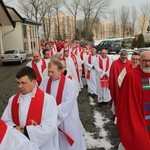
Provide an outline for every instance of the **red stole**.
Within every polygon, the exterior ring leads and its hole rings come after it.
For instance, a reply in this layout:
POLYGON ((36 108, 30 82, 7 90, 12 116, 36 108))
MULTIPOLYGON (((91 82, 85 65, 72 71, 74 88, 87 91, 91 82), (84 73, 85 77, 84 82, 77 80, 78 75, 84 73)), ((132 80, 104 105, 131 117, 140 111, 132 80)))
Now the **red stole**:
POLYGON ((53 49, 50 49, 50 51, 49 55, 52 56, 54 55, 53 49))
MULTIPOLYGON (((37 89, 36 93, 34 97, 32 97, 28 111, 26 122, 26 125, 39 125, 41 122, 43 108, 44 100, 44 92, 38 88, 37 89)), ((15 95, 13 99, 12 104, 11 110, 12 118, 13 122, 18 126, 20 125, 19 116, 19 105, 18 101, 19 93, 15 95)))
MULTIPOLYGON (((89 79, 90 79, 90 70, 87 70, 87 73, 86 78, 89 79)), ((91 53, 88 58, 88 63, 91 64, 91 53)))
POLYGON ((79 46, 75 48, 74 53, 76 55, 77 55, 79 51, 80 54, 81 50, 81 47, 79 46))
MULTIPOLYGON (((82 77, 85 76, 85 68, 83 63, 82 66, 82 77)), ((81 60, 85 59, 83 57, 83 50, 80 54, 80 55, 81 60)))
MULTIPOLYGON (((57 92, 56 99, 57 105, 59 105, 62 101, 62 96, 65 83, 66 79, 66 78, 62 73, 60 80, 57 92)), ((53 79, 49 78, 47 86, 46 91, 48 94, 51 94, 51 86, 52 80, 53 79)))
POLYGON ((83 59, 83 50, 80 54, 80 57, 82 61, 83 59))
MULTIPOLYGON (((109 78, 105 76, 101 78, 100 79, 101 87, 108 87, 109 85, 108 80, 109 78)), ((103 66, 103 62, 101 58, 99 56, 99 65, 100 69, 104 70, 103 66)), ((105 72, 108 71, 109 67, 109 57, 105 58, 107 59, 106 62, 106 68, 105 72)))
MULTIPOLYGON (((32 67, 36 74, 37 78, 38 85, 40 85, 42 79, 37 66, 36 63, 35 64, 33 60, 32 63, 32 67)), ((44 59, 42 59, 42 67, 41 65, 42 73, 46 67, 46 63, 44 59)))
MULTIPOLYGON (((56 102, 58 106, 62 101, 62 96, 65 83, 66 79, 67 78, 63 75, 65 74, 62 74, 59 82, 57 93, 56 98, 56 102)), ((73 146, 74 141, 70 136, 61 129, 59 127, 59 131, 63 133, 66 139, 72 147, 72 144, 73 146)), ((52 81, 51 77, 48 81, 47 88, 46 89, 46 93, 51 94, 51 85, 52 81)))
POLYGON ((90 55, 89 54, 87 51, 85 52, 82 51, 80 54, 81 61, 82 60, 84 60, 83 54, 85 53, 86 55, 90 55))
POLYGON ((80 81, 79 73, 77 60, 75 55, 74 55, 72 52, 71 57, 75 65, 77 75, 78 79, 79 83, 80 81))
POLYGON ((0 119, 0 144, 1 144, 5 135, 7 130, 7 126, 4 121, 0 119))

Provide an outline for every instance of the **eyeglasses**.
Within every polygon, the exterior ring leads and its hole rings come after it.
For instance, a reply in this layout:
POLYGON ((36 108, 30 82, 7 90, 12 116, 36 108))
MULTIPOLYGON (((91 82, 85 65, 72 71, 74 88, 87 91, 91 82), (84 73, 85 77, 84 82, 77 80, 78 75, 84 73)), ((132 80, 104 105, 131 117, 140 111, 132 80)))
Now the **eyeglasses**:
POLYGON ((127 57, 125 57, 121 56, 121 59, 127 59, 127 57))
POLYGON ((33 58, 38 58, 40 56, 33 56, 33 58))
POLYGON ((150 63, 150 60, 142 60, 143 63, 150 63))
POLYGON ((131 60, 134 60, 139 61, 140 59, 131 58, 131 60))

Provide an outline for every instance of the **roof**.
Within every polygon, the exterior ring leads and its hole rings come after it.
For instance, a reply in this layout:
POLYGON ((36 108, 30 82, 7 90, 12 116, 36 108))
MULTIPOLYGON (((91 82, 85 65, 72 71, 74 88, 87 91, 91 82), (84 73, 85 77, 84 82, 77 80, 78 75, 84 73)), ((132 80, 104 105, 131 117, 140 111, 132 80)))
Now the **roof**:
POLYGON ((10 15, 13 21, 18 22, 23 22, 23 19, 15 9, 11 7, 7 6, 6 7, 6 8, 10 15))
POLYGON ((35 21, 28 19, 24 18, 13 8, 5 5, 2 0, 0 0, 0 25, 3 26, 8 26, 12 25, 14 28, 16 24, 16 22, 20 22, 33 25, 40 26, 41 26, 41 23, 39 23, 35 21))
POLYGON ((15 27, 15 22, 14 22, 6 8, 6 7, 2 0, 0 0, 0 25, 2 26, 6 26, 13 25, 11 26, 15 27))
POLYGON ((23 18, 24 19, 24 23, 30 24, 34 25, 41 26, 41 23, 34 21, 29 19, 23 18))
POLYGON ((35 25, 39 26, 42 24, 35 21, 28 19, 22 17, 14 8, 7 6, 6 7, 13 21, 18 22, 22 22, 23 23, 35 25))

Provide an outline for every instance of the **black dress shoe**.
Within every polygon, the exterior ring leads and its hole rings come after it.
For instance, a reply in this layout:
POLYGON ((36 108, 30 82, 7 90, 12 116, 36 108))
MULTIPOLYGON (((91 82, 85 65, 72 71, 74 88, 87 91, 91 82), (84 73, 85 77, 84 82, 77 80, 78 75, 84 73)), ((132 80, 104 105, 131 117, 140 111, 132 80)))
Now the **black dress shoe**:
POLYGON ((102 101, 103 105, 106 105, 110 103, 108 102, 103 102, 102 101))
POLYGON ((98 107, 102 107, 103 105, 102 101, 101 103, 99 102, 98 102, 98 107))

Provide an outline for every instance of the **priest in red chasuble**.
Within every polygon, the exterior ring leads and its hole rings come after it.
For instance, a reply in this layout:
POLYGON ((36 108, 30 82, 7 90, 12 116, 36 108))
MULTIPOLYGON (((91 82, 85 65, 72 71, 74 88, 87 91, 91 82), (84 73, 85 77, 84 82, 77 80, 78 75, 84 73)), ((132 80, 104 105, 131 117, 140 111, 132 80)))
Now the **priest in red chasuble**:
POLYGON ((118 119, 117 120, 117 124, 121 141, 125 149, 126 150, 149 150, 150 148, 150 51, 145 51, 141 53, 140 64, 140 65, 129 71, 126 75, 123 81, 120 92, 120 96, 118 102, 117 115, 118 119))

